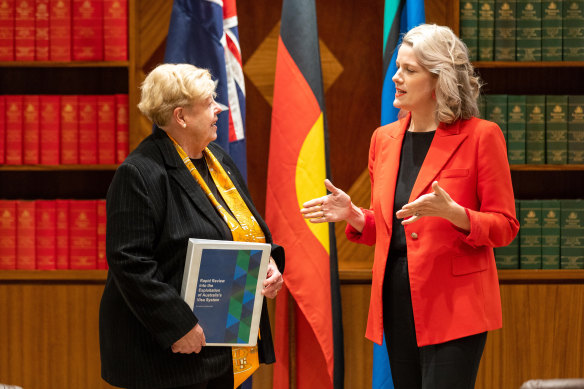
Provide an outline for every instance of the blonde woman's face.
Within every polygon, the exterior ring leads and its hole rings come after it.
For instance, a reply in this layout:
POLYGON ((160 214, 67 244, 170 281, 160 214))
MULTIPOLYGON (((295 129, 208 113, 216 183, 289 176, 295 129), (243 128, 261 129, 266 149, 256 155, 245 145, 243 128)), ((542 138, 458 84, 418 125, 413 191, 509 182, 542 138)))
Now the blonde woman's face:
POLYGON ((182 130, 187 133, 193 143, 200 145, 202 151, 209 143, 217 138, 217 116, 222 110, 212 96, 211 96, 206 99, 194 104, 190 107, 186 107, 183 109, 186 126, 182 130))
POLYGON ((396 61, 397 70, 392 79, 396 87, 396 91, 393 105, 397 108, 413 112, 423 112, 432 111, 435 109, 436 101, 433 95, 435 88, 436 80, 429 71, 422 67, 417 61, 412 47, 408 45, 404 44, 399 49, 396 61))

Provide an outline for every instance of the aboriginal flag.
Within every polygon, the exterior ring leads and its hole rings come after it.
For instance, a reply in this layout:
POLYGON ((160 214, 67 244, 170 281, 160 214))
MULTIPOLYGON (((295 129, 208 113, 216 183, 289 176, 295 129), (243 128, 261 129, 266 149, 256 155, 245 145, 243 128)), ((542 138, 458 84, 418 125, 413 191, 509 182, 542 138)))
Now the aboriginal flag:
POLYGON ((330 176, 328 164, 328 140, 315 4, 314 0, 284 0, 278 45, 271 129, 266 205, 266 218, 274 240, 286 248, 285 286, 276 301, 276 328, 275 332, 277 360, 274 372, 274 388, 288 388, 291 380, 300 388, 342 388, 344 375, 343 342, 340 296, 334 228, 332 223, 313 224, 306 221, 299 212, 301 205, 312 198, 323 196, 327 194, 323 181, 330 176), (289 326, 289 312, 293 312, 293 325, 289 326), (288 343, 290 330, 295 343, 288 343), (295 365, 295 371, 290 371, 289 365, 295 365), (289 354, 296 356, 292 364, 289 354))

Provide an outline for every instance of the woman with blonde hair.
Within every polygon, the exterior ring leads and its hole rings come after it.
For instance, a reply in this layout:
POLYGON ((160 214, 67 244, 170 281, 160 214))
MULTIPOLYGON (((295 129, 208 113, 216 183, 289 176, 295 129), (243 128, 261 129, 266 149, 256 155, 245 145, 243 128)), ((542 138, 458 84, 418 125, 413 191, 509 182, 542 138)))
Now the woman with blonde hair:
MULTIPOLYGON (((206 347, 205 329, 180 294, 189 238, 264 242, 271 243, 271 236, 267 226, 255 208, 244 180, 237 168, 225 151, 212 142, 217 136, 217 116, 221 111, 215 100, 215 85, 208 71, 188 64, 163 64, 151 71, 142 85, 142 97, 138 107, 155 125, 153 133, 141 142, 116 171, 107 195, 106 252, 109 270, 100 308, 100 337, 102 376, 111 385, 129 388, 233 389, 234 385, 234 365, 231 347, 206 347)), ((263 294, 269 298, 275 297, 283 283, 284 253, 281 247, 273 244, 263 294)), ((258 351, 248 354, 248 363, 254 357, 264 363, 273 363, 275 358, 267 309, 264 301, 260 322, 261 337, 258 341, 258 351)))
POLYGON ((371 297, 366 336, 380 345, 385 334, 395 388, 473 389, 488 330, 500 329, 502 321, 499 287, 493 248, 509 244, 518 232, 519 225, 515 215, 514 198, 503 132, 496 124, 476 117, 480 83, 469 60, 466 46, 449 28, 435 25, 420 25, 405 34, 397 55, 397 70, 393 78, 396 88, 394 103, 405 114, 397 121, 377 129, 372 137, 369 155, 369 168, 371 180, 371 204, 369 209, 359 208, 352 204, 350 197, 326 180, 325 185, 332 194, 305 202, 301 212, 314 223, 348 221, 346 236, 352 241, 376 246, 373 270, 371 297))

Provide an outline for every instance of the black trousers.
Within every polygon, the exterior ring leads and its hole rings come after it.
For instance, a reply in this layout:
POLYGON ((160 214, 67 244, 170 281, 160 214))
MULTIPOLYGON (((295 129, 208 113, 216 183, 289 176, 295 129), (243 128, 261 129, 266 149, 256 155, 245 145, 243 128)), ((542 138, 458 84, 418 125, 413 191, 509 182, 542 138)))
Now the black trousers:
POLYGON ((184 386, 172 388, 165 388, 168 389, 233 389, 234 383, 233 370, 234 369, 230 368, 223 374, 208 381, 198 383, 191 385, 184 386))
POLYGON ((384 329, 393 381, 396 389, 470 389, 474 388, 479 365, 486 341, 486 332, 438 344, 421 347, 417 347, 410 288, 407 261, 407 256, 390 256, 388 260, 383 288, 383 303, 384 329))

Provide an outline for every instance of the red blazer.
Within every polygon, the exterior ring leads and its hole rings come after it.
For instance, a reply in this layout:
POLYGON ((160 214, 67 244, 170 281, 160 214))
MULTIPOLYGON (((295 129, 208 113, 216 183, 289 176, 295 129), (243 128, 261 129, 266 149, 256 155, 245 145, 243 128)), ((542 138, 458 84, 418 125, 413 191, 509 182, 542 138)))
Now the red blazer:
MULTIPOLYGON (((418 346, 430 345, 502 327, 502 316, 497 272, 492 247, 504 246, 510 243, 518 232, 519 224, 515 216, 515 205, 504 137, 496 123, 474 118, 449 124, 440 123, 411 193, 410 202, 424 194, 432 192, 431 185, 434 180, 460 205, 465 207, 471 225, 469 233, 462 231, 443 218, 425 217, 405 227, 408 256, 408 265, 414 318, 418 346)), ((382 289, 392 229, 394 194, 398 173, 402 141, 410 119, 409 115, 397 122, 378 128, 372 136, 369 159, 369 167, 371 182, 371 209, 365 210, 365 225, 361 234, 349 225, 346 231, 349 240, 370 245, 376 244, 372 281, 371 296, 366 337, 378 344, 382 343, 383 329, 382 289)))

